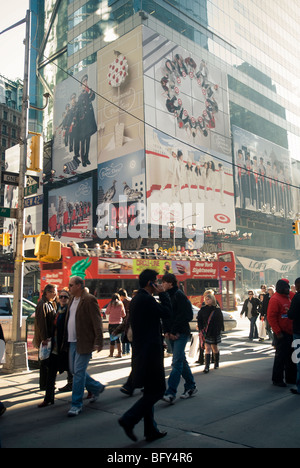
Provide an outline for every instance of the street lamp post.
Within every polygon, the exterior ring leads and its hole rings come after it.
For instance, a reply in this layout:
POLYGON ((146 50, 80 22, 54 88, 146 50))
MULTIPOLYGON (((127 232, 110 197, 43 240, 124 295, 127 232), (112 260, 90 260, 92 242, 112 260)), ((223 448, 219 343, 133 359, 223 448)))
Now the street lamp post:
POLYGON ((24 206, 24 195, 27 155, 28 118, 29 98, 29 71, 30 49, 30 9, 26 13, 26 18, 20 21, 6 30, 11 29, 23 23, 26 23, 25 52, 23 94, 21 124, 20 164, 19 169, 18 204, 17 216, 16 247, 16 252, 14 270, 14 295, 12 325, 12 340, 6 343, 6 363, 3 368, 9 372, 28 370, 27 349, 26 343, 21 341, 22 313, 23 282, 24 264, 24 227, 25 223, 24 206))

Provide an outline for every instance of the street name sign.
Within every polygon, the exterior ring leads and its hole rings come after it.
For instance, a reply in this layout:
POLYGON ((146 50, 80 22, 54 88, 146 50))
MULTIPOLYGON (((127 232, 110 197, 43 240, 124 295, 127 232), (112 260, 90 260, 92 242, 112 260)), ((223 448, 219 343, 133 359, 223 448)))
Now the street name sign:
POLYGON ((17 209, 13 208, 0 207, 0 217, 15 218, 17 218, 17 209))
POLYGON ((43 194, 39 195, 37 195, 33 197, 26 198, 24 201, 24 208, 29 208, 27 207, 35 206, 43 204, 44 198, 43 194))

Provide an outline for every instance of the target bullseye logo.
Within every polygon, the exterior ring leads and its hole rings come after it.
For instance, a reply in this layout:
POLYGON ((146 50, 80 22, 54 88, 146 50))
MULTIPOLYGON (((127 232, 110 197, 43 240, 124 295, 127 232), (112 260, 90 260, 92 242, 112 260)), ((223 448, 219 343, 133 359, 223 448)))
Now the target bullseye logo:
POLYGON ((218 221, 220 223, 224 224, 228 224, 232 221, 231 220, 227 215, 223 214, 216 214, 214 217, 216 221, 218 221))

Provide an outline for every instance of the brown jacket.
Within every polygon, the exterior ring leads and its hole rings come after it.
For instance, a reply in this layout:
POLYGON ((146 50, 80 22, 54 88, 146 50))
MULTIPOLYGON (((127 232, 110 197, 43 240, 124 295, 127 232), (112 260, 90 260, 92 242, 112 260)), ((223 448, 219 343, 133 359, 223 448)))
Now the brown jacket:
POLYGON ((34 347, 39 348, 42 341, 46 341, 48 338, 52 338, 53 332, 54 319, 55 317, 57 306, 56 302, 48 302, 43 298, 38 302, 35 313, 34 332, 34 338, 33 343, 34 347))
MULTIPOLYGON (((93 352, 95 346, 99 346, 101 351, 103 347, 103 334, 102 321, 99 306, 97 300, 93 295, 89 294, 85 291, 83 291, 77 310, 76 315, 77 352, 80 354, 89 354, 93 352)), ((72 297, 69 304, 66 317, 65 337, 63 341, 68 342, 68 330, 69 310, 74 298, 72 297)))

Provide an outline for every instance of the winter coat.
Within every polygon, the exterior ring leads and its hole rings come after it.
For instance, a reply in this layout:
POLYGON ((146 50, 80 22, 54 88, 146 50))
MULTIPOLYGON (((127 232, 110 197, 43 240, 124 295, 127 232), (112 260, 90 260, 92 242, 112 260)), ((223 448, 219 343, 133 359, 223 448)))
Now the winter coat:
POLYGON ((291 304, 290 308, 288 312, 288 318, 292 320, 293 322, 293 333, 296 334, 300 334, 300 292, 297 292, 293 298, 291 304))
POLYGON ((217 306, 213 306, 205 305, 199 310, 197 318, 198 326, 199 331, 206 329, 208 322, 209 318, 213 311, 215 311, 211 319, 207 332, 207 336, 214 337, 218 337, 224 329, 224 320, 223 315, 221 309, 217 306))
POLYGON ((170 333, 174 335, 179 334, 187 334, 187 335, 191 333, 189 322, 193 320, 193 311, 192 306, 190 302, 186 296, 178 287, 179 286, 175 286, 166 292, 169 294, 172 306, 172 313, 170 321, 167 322, 167 329, 164 329, 165 333, 170 333))
POLYGON ((289 295, 283 294, 279 294, 277 291, 270 299, 268 307, 267 316, 268 321, 274 333, 277 335, 281 334, 283 332, 293 336, 293 322, 288 317, 288 312, 290 308, 292 299, 294 295, 293 293, 289 293, 289 295))
POLYGON ((132 379, 134 388, 140 388, 145 387, 146 392, 163 396, 165 389, 164 354, 161 321, 169 320, 172 312, 170 299, 167 293, 159 293, 160 303, 144 289, 140 289, 130 304, 130 322, 132 329, 133 338, 132 345, 132 379))
POLYGON ((54 324, 54 320, 56 312, 57 307, 57 303, 48 301, 43 297, 38 303, 36 309, 35 315, 34 330, 34 338, 33 343, 36 348, 39 348, 41 343, 46 340, 53 337, 54 324))
MULTIPOLYGON (((76 315, 77 353, 79 354, 91 354, 93 351, 95 346, 98 346, 101 350, 103 347, 103 334, 101 314, 97 300, 93 295, 89 294, 85 291, 83 291, 77 308, 76 315)), ((64 341, 65 345, 68 341, 68 324, 70 309, 70 307, 75 297, 72 297, 68 306, 65 329, 64 341)))
POLYGON ((252 306, 251 315, 253 317, 258 317, 260 310, 260 303, 259 299, 255 298, 249 299, 249 298, 245 300, 241 313, 241 314, 245 314, 245 316, 249 318, 248 315, 248 303, 250 302, 252 306))

